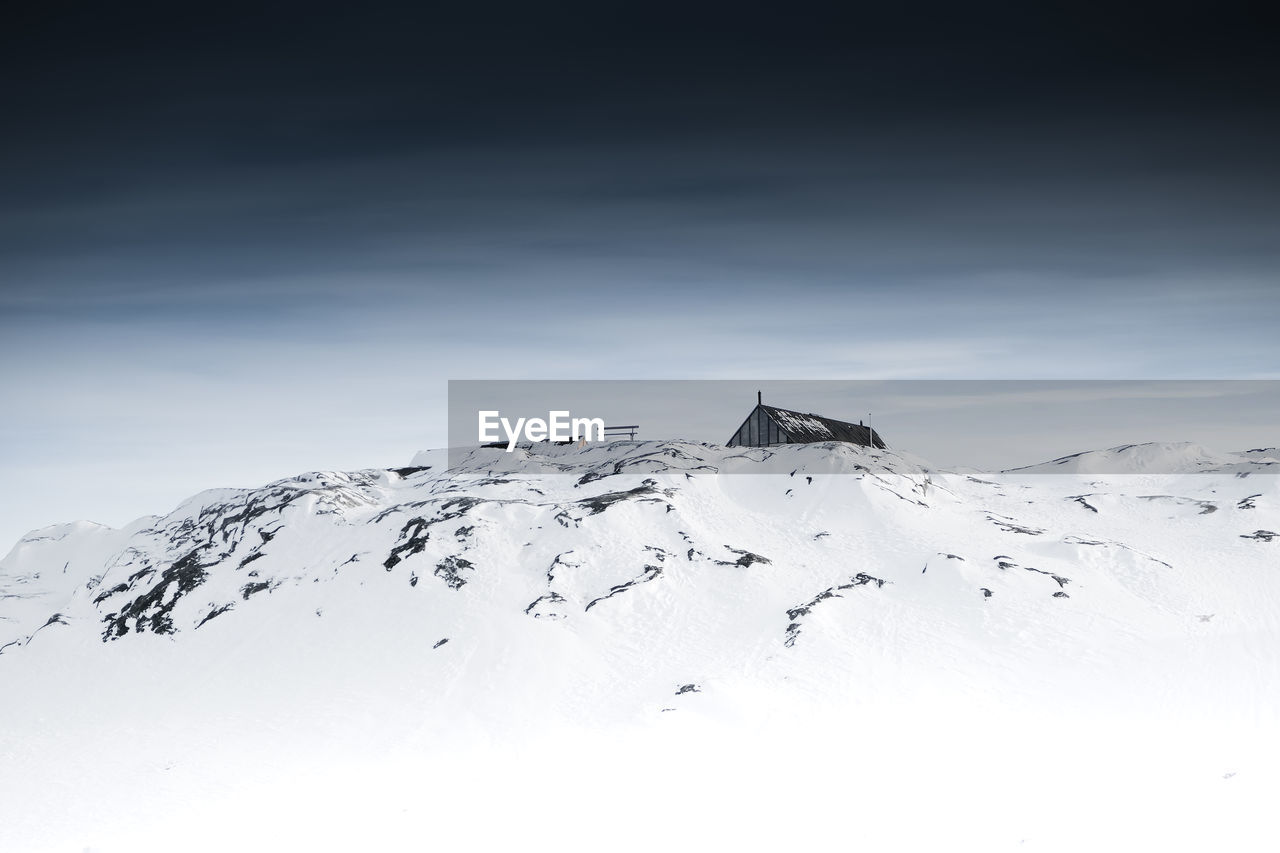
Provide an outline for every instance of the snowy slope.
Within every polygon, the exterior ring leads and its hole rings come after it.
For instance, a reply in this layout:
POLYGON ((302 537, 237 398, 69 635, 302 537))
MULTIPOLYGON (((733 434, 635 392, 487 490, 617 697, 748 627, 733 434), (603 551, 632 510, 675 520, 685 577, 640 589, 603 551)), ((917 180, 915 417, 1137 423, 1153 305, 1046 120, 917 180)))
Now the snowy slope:
POLYGON ((1074 454, 1044 463, 1013 470, 1020 473, 1127 474, 1184 474, 1204 472, 1209 473, 1274 473, 1280 469, 1280 448, 1261 448, 1233 454, 1216 453, 1191 442, 1165 442, 1121 446, 1107 449, 1074 454))
POLYGON ((32 532, 0 563, 0 804, 0 850, 407 849, 543 842, 565 849, 797 844, 827 848, 851 830, 884 848, 1121 849, 1130 842, 1273 849, 1276 839, 1258 810, 1280 791, 1280 489, 1274 453, 1215 454, 1185 445, 1136 445, 994 476, 942 472, 906 455, 834 444, 739 450, 686 442, 618 442, 601 447, 477 451, 449 470, 444 452, 423 453, 404 469, 306 475, 252 490, 213 490, 120 531, 80 522, 32 532))

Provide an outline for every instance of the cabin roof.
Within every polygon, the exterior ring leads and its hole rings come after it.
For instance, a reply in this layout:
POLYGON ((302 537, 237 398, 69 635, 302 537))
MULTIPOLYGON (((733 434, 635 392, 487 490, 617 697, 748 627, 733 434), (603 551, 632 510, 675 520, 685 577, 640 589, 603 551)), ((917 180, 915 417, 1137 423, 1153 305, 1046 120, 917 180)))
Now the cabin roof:
MULTIPOLYGON (((800 443, 827 441, 840 441, 851 442, 867 446, 873 445, 870 427, 864 425, 845 422, 815 414, 797 412, 760 403, 760 407, 772 418, 779 428, 786 432, 793 442, 800 443)), ((886 447, 877 432, 874 446, 880 448, 886 447)))

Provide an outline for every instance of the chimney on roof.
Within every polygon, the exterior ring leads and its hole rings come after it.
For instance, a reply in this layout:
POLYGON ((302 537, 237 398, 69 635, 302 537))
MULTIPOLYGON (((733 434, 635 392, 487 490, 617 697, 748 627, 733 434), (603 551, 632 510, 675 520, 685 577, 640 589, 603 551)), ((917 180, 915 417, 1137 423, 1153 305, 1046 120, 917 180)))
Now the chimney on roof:
POLYGON ((758 390, 757 394, 758 398, 758 405, 762 405, 762 392, 758 390))

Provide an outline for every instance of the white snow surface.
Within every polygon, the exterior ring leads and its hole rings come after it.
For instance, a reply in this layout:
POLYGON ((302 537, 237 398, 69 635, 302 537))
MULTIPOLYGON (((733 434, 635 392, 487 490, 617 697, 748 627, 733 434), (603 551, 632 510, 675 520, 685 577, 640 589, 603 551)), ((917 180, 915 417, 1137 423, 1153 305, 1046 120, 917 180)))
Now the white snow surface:
POLYGON ((1280 838, 1271 815, 1280 787, 1280 487, 1274 450, 1216 455, 1190 445, 1136 445, 992 476, 942 471, 905 454, 832 443, 743 450, 681 441, 477 451, 451 470, 444 451, 422 453, 406 469, 311 473, 251 490, 214 489, 119 531, 82 521, 31 532, 0 563, 0 851, 382 850, 487 849, 1275 850, 1280 838))

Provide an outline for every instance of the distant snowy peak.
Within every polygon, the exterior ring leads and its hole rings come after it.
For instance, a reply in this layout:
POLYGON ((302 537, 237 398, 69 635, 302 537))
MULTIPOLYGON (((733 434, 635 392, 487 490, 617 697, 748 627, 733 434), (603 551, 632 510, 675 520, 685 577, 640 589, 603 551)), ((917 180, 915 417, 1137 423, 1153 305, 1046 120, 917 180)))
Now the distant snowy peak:
POLYGON ((1258 449, 1235 453, 1217 453, 1192 442, 1157 442, 1116 446, 1103 450, 1089 451, 1070 455, 1039 464, 1010 469, 1005 473, 1062 473, 1095 475, 1124 474, 1265 473, 1280 473, 1280 451, 1274 448, 1258 449))

